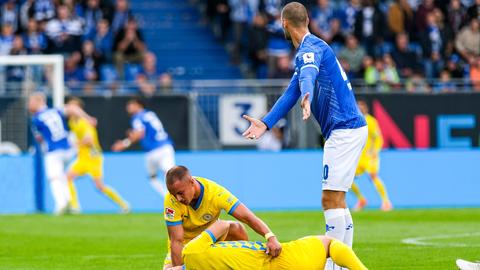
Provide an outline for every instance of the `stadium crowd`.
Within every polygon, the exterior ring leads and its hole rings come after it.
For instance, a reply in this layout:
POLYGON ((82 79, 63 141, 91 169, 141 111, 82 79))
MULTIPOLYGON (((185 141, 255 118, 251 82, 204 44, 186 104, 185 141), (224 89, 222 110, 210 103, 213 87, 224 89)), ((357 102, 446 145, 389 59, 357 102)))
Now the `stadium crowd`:
MULTIPOLYGON (((168 85, 172 82, 170 76, 157 70, 156 65, 156 56, 148 50, 139 26, 130 9, 128 0, 2 0, 0 11, 0 55, 55 54, 62 54, 65 58, 65 81, 70 90, 78 90, 87 93, 95 91, 97 81, 110 82, 120 80, 135 82, 136 89, 147 95, 153 94, 156 90, 155 85, 168 85)), ((47 72, 40 71, 28 73, 25 67, 14 66, 6 68, 6 82, 22 82, 30 73, 44 81, 47 72)))
MULTIPOLYGON (((448 92, 455 91, 454 79, 473 81, 473 89, 479 91, 480 69, 480 0, 319 0, 299 1, 307 6, 310 13, 310 30, 330 44, 339 57, 341 64, 351 79, 363 79, 365 83, 379 91, 386 92, 400 88, 401 83, 409 92, 448 92), (432 79, 436 79, 434 83, 430 83, 432 79)), ((292 45, 284 39, 280 14, 281 7, 288 1, 280 0, 205 0, 206 15, 217 37, 231 46, 233 63, 248 63, 256 78, 288 78, 292 75, 293 59, 292 45)))

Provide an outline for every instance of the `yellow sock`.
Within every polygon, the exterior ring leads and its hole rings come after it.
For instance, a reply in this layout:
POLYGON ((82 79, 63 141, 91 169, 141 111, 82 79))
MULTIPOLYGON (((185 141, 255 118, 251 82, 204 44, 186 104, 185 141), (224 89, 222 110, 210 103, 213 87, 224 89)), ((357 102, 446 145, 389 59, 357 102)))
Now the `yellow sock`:
POLYGON ((77 194, 75 185, 74 185, 73 181, 66 181, 68 182, 68 186, 70 194, 70 204, 71 208, 75 210, 79 210, 79 203, 77 194))
POLYGON ((330 244, 329 251, 330 256, 333 261, 338 265, 342 267, 345 267, 351 270, 367 270, 366 266, 361 262, 352 249, 343 243, 337 240, 333 239, 330 244))
POLYGON ((123 209, 128 208, 128 203, 122 199, 122 197, 112 188, 108 186, 105 186, 102 191, 103 193, 118 205, 123 209))
POLYGON ((384 183, 382 181, 378 176, 376 176, 372 178, 372 181, 383 202, 389 201, 389 200, 384 183))
POLYGON ((360 191, 359 187, 355 184, 357 183, 352 183, 351 189, 352 191, 359 200, 364 198, 361 192, 360 191))

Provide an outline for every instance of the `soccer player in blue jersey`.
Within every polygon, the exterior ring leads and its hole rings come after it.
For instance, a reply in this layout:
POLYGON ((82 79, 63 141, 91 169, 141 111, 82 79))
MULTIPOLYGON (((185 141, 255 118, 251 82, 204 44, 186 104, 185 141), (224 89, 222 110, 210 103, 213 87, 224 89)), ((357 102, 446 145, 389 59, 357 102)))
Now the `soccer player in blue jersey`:
POLYGON ((326 223, 326 235, 338 239, 351 246, 353 239, 353 222, 345 200, 345 195, 351 186, 362 149, 366 141, 367 133, 366 121, 357 106, 350 82, 331 48, 321 39, 309 33, 308 28, 309 20, 306 8, 298 2, 291 2, 282 9, 282 22, 286 38, 292 41, 297 50, 295 58, 295 71, 288 87, 271 110, 262 120, 244 116, 250 122, 250 126, 243 134, 246 138, 253 139, 259 138, 279 120, 284 117, 301 96, 301 106, 303 110, 303 120, 307 120, 312 114, 321 126, 322 134, 327 139, 324 147, 323 168, 323 182, 322 202, 326 223))
POLYGON ((128 137, 122 140, 117 141, 112 147, 112 151, 123 151, 133 143, 140 141, 142 146, 146 152, 146 165, 151 186, 164 198, 167 191, 165 184, 158 179, 158 170, 161 170, 165 176, 167 171, 175 165, 175 156, 174 149, 172 142, 164 128, 162 123, 158 117, 154 112, 145 109, 145 104, 140 98, 134 98, 128 101, 126 109, 128 113, 132 117, 131 122, 132 130, 128 133, 128 137))
POLYGON ((29 97, 28 104, 28 109, 32 116, 32 129, 35 137, 38 142, 43 142, 46 147, 46 151, 44 157, 46 175, 49 181, 55 205, 54 210, 54 214, 61 215, 68 209, 70 198, 68 186, 65 173, 65 165, 72 159, 75 154, 68 140, 69 135, 69 131, 67 127, 66 116, 73 116, 86 118, 91 123, 96 124, 96 120, 92 118, 81 109, 73 106, 67 106, 63 109, 51 108, 47 107, 45 95, 40 92, 36 92, 29 97))

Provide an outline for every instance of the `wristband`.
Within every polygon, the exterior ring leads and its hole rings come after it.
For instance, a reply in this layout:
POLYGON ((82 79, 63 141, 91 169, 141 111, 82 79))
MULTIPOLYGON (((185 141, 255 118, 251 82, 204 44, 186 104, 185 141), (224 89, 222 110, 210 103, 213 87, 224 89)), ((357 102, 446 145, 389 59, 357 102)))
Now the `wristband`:
POLYGON ((264 236, 267 241, 270 239, 268 238, 275 237, 275 234, 271 232, 269 232, 264 235, 266 236, 264 236))
POLYGON ((131 140, 127 138, 123 140, 122 139, 122 143, 124 147, 129 147, 131 144, 131 140))

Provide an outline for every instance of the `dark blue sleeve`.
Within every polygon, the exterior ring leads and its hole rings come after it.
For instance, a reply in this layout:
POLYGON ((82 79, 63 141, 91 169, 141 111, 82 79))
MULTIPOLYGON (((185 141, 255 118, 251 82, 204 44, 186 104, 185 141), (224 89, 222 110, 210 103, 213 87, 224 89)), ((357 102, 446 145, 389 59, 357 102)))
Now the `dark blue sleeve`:
POLYGON ((285 116, 296 103, 301 94, 300 90, 298 76, 296 72, 292 78, 289 85, 285 91, 272 108, 270 112, 262 119, 270 130, 279 120, 285 116))

